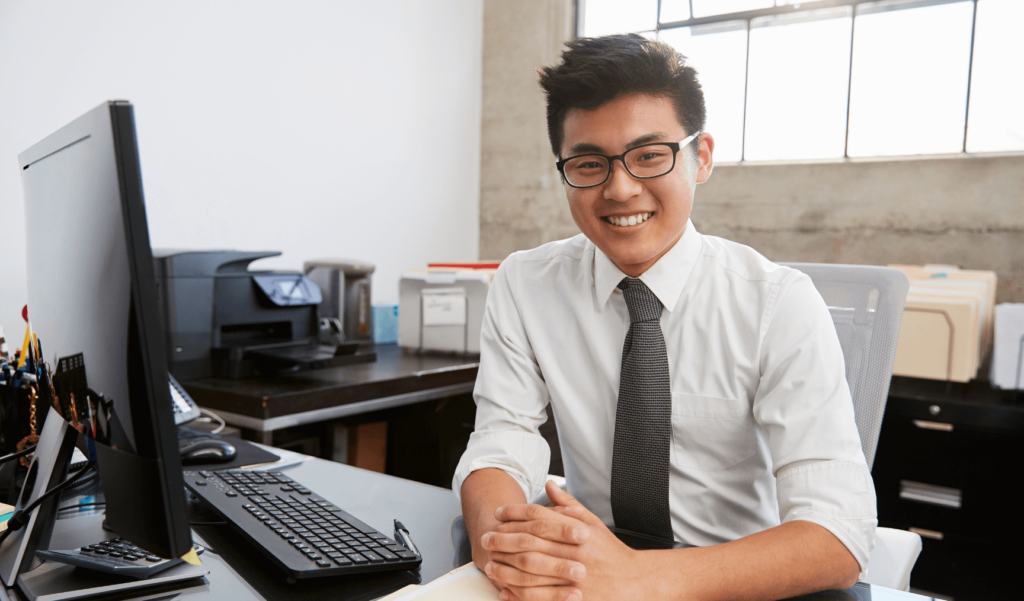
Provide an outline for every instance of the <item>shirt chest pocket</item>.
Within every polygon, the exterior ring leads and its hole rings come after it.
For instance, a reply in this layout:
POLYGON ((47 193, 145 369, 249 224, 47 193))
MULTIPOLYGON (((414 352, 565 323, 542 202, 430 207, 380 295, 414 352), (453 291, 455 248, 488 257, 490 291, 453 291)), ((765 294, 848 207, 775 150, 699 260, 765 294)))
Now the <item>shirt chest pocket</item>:
POLYGON ((728 468, 753 455, 756 450, 755 424, 748 401, 740 399, 730 399, 672 392, 672 452, 673 462, 681 467, 713 471, 728 468))

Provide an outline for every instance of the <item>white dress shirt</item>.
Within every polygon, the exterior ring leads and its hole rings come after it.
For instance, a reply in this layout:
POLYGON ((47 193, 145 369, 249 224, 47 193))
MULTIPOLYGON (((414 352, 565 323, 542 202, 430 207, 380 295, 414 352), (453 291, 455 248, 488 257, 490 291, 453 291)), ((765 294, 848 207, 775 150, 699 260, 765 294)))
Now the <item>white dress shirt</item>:
MULTIPOLYGON (((677 539, 700 547, 734 540, 796 519, 820 524, 838 538, 866 570, 877 521, 874 489, 856 428, 841 348, 826 305, 805 273, 773 264, 749 247, 698 233, 690 222, 681 240, 640 277, 664 305, 661 321, 669 363, 672 403, 670 502, 672 529, 677 539)), ((477 405, 476 426, 453 480, 456 495, 471 471, 490 467, 503 469, 521 485, 528 500, 540 494, 546 481, 551 451, 537 429, 546 421, 545 405, 551 403, 560 441, 568 491, 608 525, 613 525, 610 490, 613 441, 623 343, 631 320, 618 284, 625 275, 584 235, 513 254, 502 263, 489 291, 481 336, 481 359, 474 394, 477 405)))

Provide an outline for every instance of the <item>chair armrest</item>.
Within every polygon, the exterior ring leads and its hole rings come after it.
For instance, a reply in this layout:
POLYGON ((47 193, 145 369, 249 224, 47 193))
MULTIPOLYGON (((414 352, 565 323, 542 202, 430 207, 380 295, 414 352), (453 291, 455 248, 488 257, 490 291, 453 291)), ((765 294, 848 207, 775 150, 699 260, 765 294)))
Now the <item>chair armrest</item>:
POLYGON ((876 529, 875 546, 870 556, 867 576, 863 580, 869 583, 904 591, 909 590, 911 572, 922 549, 921 537, 917 534, 901 530, 880 527, 876 529))

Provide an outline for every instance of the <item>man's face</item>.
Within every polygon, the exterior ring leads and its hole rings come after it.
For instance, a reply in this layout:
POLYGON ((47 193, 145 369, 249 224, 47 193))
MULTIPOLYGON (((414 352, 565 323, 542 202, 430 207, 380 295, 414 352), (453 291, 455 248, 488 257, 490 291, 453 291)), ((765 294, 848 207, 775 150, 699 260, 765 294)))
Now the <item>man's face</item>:
MULTIPOLYGON (((695 185, 706 181, 711 173, 714 142, 709 134, 701 134, 697 165, 693 162, 692 143, 677 154, 674 169, 666 175, 651 179, 636 179, 627 172, 620 161, 613 161, 611 174, 606 182, 596 187, 579 189, 566 185, 567 197, 573 219, 584 234, 628 276, 637 277, 649 268, 681 238, 691 211, 695 185), (638 217, 636 225, 616 225, 631 217, 638 217)), ((614 99, 593 110, 570 110, 564 123, 564 139, 561 151, 562 158, 589 153, 617 155, 637 146, 654 142, 680 142, 690 134, 679 122, 670 98, 630 93, 614 99)))

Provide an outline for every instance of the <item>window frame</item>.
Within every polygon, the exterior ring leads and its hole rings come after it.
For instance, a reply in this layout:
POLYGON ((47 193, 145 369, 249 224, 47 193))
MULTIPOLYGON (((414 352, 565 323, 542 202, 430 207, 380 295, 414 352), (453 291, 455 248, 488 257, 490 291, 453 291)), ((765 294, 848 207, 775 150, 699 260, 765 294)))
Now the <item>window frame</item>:
MULTIPOLYGON (((745 76, 740 163, 747 162, 746 153, 747 99, 749 92, 750 23, 757 18, 805 13, 820 10, 844 7, 852 7, 851 25, 850 58, 848 66, 846 117, 843 160, 856 159, 849 156, 850 115, 856 23, 859 15, 858 6, 868 4, 881 4, 879 12, 885 10, 900 10, 963 2, 973 2, 967 77, 967 91, 963 134, 960 155, 968 154, 967 146, 972 85, 976 24, 979 0, 810 0, 798 3, 753 10, 734 12, 704 17, 693 18, 693 0, 689 0, 690 19, 662 23, 660 19, 662 0, 657 0, 654 35, 660 37, 661 31, 731 21, 746 21, 747 59, 745 63, 745 76)), ((573 0, 575 17, 574 22, 574 37, 579 37, 583 27, 586 0, 573 0)), ((930 156, 928 154, 913 156, 930 156)))

